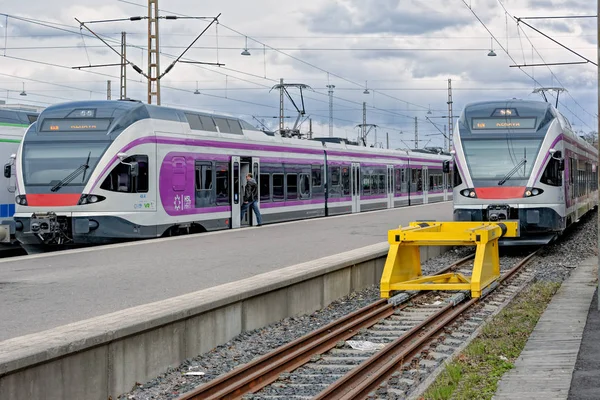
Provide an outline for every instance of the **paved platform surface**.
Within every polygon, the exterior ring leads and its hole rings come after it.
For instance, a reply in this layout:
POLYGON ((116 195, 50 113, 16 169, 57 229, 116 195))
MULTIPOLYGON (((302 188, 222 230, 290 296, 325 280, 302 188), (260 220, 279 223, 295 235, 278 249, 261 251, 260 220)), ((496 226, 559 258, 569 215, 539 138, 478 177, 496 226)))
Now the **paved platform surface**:
POLYGON ((578 357, 573 374, 568 400, 595 400, 600 399, 600 312, 598 309, 598 291, 597 288, 591 303, 578 357))
MULTIPOLYGON (((569 278, 565 280, 540 319, 516 363, 515 368, 505 374, 499 383, 497 392, 493 400, 533 399, 548 400, 568 399, 575 367, 581 349, 595 346, 595 357, 600 356, 600 344, 582 343, 583 335, 589 312, 599 313, 594 305, 590 308, 593 295, 596 289, 595 279, 599 261, 595 257, 586 260, 575 268, 569 278)), ((600 387, 600 376, 589 384, 600 387)), ((600 399, 599 395, 589 398, 600 399)))
POLYGON ((157 301, 249 277, 266 272, 386 241, 388 230, 417 219, 452 220, 452 201, 426 205, 262 226, 175 238, 171 238, 15 258, 0 261, 0 341, 32 333, 135 306, 157 301))

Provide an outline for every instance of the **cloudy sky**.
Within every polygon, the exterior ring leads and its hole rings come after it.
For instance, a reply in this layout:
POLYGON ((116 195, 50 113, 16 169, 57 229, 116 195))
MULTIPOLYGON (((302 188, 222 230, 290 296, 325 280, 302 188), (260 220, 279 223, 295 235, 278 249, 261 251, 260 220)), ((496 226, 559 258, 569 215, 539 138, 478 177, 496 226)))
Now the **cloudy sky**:
MULTIPOLYGON (((334 135, 355 139, 361 122, 363 101, 367 107, 367 123, 377 125, 377 140, 385 145, 385 134, 389 133, 390 147, 414 146, 415 116, 419 133, 419 147, 444 145, 441 132, 447 122, 448 79, 452 79, 454 116, 458 116, 464 105, 476 100, 516 98, 542 99, 531 91, 540 85, 566 87, 558 105, 577 130, 588 132, 597 129, 597 68, 592 64, 515 68, 509 65, 582 61, 522 23, 518 25, 513 17, 596 15, 596 2, 585 0, 306 0, 299 2, 272 0, 200 2, 193 0, 160 0, 161 14, 193 17, 220 16, 218 25, 213 24, 181 60, 223 63, 222 67, 179 63, 162 79, 162 104, 240 116, 253 124, 276 128, 280 96, 270 88, 280 81, 308 84, 312 90, 305 90, 304 104, 316 136, 329 136, 329 105, 326 84, 334 85, 334 135), (246 44, 251 56, 240 55, 246 44), (492 47, 497 57, 486 56, 492 47)), ((75 70, 71 67, 118 63, 120 57, 79 25, 74 18, 84 22, 147 15, 146 0, 74 1, 70 0, 0 1, 0 56, 0 98, 7 102, 44 106, 69 100, 106 99, 107 80, 112 80, 112 99, 119 97, 119 66, 75 70), (20 96, 24 86, 27 96, 20 96)), ((524 21, 593 61, 597 61, 596 18, 573 19, 536 19, 524 21)), ((118 51, 122 31, 127 32, 127 59, 147 70, 147 20, 88 24, 118 51)), ((167 68, 208 24, 207 20, 189 18, 160 21, 161 69, 167 68)), ((127 96, 147 102, 146 80, 129 66, 127 72, 127 96)), ((286 100, 286 124, 293 125, 297 114, 292 103, 286 100)), ((289 90, 299 104, 299 91, 289 90)), ((308 131, 308 120, 301 127, 308 131)))

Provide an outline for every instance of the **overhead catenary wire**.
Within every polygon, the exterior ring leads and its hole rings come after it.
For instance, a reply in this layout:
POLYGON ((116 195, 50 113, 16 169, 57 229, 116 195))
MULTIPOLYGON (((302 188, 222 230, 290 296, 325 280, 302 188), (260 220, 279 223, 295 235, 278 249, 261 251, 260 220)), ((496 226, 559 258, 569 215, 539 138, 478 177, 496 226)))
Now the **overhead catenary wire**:
MULTIPOLYGON (((572 100, 575 104, 591 117, 597 119, 597 115, 592 114, 589 112, 567 91, 567 94, 572 100)), ((531 39, 524 30, 521 29, 524 35, 532 47, 532 50, 536 50, 535 51, 543 62, 547 64, 537 48, 534 45, 531 39)), ((551 74, 557 81, 561 86, 564 86, 560 80, 548 65, 545 65, 551 74)), ((504 10, 510 16, 506 8, 501 0, 497 0, 500 5, 504 10)), ((574 116, 591 129, 593 129, 577 116, 575 113, 571 112, 574 116)), ((515 18, 511 16, 511 19, 516 22, 517 22, 515 18)), ((517 23, 517 29, 521 28, 517 23)))
MULTIPOLYGON (((465 0, 461 0, 464 4, 492 37, 498 45, 507 55, 513 62, 514 64, 518 64, 514 58, 506 49, 477 14, 467 3, 465 0)), ((541 87, 544 85, 522 68, 519 68, 519 70, 529 77, 535 83, 541 87)), ((585 125, 592 129, 588 124, 576 115, 576 114, 566 107, 565 108, 569 111, 578 119, 585 125)), ((506 12, 508 12, 500 0, 498 1, 506 12)), ((549 67, 550 71, 555 78, 560 82, 556 76, 549 67)), ((577 103, 581 108, 585 110, 582 106, 577 103)), ((538 52, 538 55, 542 56, 538 52)), ((528 36, 525 34, 526 38, 528 36)), ((533 45, 530 40, 531 45, 533 45)))

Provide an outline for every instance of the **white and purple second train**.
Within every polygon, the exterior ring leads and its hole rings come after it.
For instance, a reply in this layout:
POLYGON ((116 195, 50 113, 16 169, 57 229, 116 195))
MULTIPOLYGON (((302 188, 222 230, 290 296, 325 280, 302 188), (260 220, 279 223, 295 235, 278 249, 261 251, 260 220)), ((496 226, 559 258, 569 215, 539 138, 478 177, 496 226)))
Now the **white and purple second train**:
POLYGON ((370 148, 341 143, 293 139, 269 135, 236 118, 149 105, 133 101, 89 101, 68 103, 47 107, 27 131, 17 154, 15 163, 17 183, 15 223, 17 238, 28 251, 76 245, 99 244, 232 228, 245 224, 240 218, 245 173, 253 172, 259 184, 260 208, 264 223, 352 213, 448 200, 452 199, 451 155, 370 148))

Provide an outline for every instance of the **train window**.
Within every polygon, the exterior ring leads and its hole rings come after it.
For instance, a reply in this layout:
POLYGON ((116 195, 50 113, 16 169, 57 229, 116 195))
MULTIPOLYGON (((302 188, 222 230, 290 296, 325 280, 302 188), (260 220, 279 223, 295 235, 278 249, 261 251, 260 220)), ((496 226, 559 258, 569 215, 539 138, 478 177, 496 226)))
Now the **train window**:
POLYGON ((551 110, 547 110, 543 120, 541 121, 539 126, 538 129, 540 129, 545 126, 554 119, 554 117, 550 111, 551 110))
POLYGON ((401 193, 402 191, 403 171, 400 169, 395 169, 395 192, 397 193, 401 193))
POLYGON ((199 115, 200 120, 205 131, 209 131, 216 132, 217 130, 215 124, 213 120, 210 116, 199 115))
POLYGON ((149 186, 149 171, 148 156, 144 155, 133 155, 123 160, 123 162, 116 165, 100 186, 101 189, 110 191, 132 193, 144 193, 148 192, 149 186), (131 166, 125 163, 137 162, 138 166, 138 172, 137 176, 131 176, 131 166))
POLYGON ((196 162, 196 175, 195 186, 197 191, 204 190, 212 190, 213 185, 212 166, 211 162, 196 162))
POLYGON ((274 174, 272 175, 273 183, 273 201, 283 201, 285 197, 284 196, 284 175, 282 174, 274 174))
POLYGON ((384 175, 378 175, 378 179, 379 193, 386 193, 386 186, 385 182, 386 180, 386 176, 384 175))
POLYGON ((338 167, 331 167, 331 185, 334 186, 339 186, 340 184, 340 168, 338 167))
POLYGON ((38 115, 32 114, 28 114, 27 117, 29 122, 32 123, 36 122, 38 118, 38 115))
POLYGON ((362 187, 363 195, 367 195, 371 194, 371 176, 365 173, 362 178, 362 187))
POLYGON ((312 177, 312 184, 313 188, 316 187, 321 187, 322 185, 322 169, 323 167, 319 165, 312 165, 312 171, 311 169, 312 177))
POLYGON ((240 192, 239 194, 240 188, 240 167, 239 162, 235 161, 233 167, 233 198, 234 204, 239 204, 240 198, 239 199, 240 192))
POLYGON ((226 119, 222 118, 214 117, 213 119, 215 122, 218 128, 220 133, 231 133, 229 126, 226 119))
POLYGON ((189 124, 190 128, 193 130, 203 130, 203 127, 200 118, 197 114, 185 113, 185 115, 189 124))
POLYGON ((378 194, 379 192, 378 180, 378 176, 374 174, 370 176, 371 180, 370 182, 371 194, 378 194))
POLYGON ((305 173, 301 173, 300 176, 300 183, 299 187, 300 193, 300 197, 301 199, 305 199, 310 198, 310 177, 309 175, 305 173))
POLYGON ((419 191, 423 191, 423 182, 422 178, 423 172, 421 169, 417 169, 416 172, 416 182, 417 186, 416 190, 419 191))
POLYGON ((575 175, 575 165, 574 160, 573 158, 569 158, 569 183, 571 190, 571 198, 575 198, 576 196, 575 175))
POLYGON ((562 186, 562 173, 559 169, 559 161, 551 157, 550 160, 545 168, 539 182, 552 186, 562 186))
POLYGON ((238 134, 242 135, 243 134, 241 126, 239 122, 239 121, 231 119, 227 119, 228 127, 229 125, 229 131, 227 131, 234 134, 238 134))
POLYGON ((286 182, 287 194, 286 199, 289 200, 294 200, 298 198, 298 175, 294 173, 293 175, 292 173, 286 175, 286 182))
POLYGON ((270 202, 271 200, 271 188, 270 183, 271 185, 270 178, 271 178, 270 174, 260 174, 259 185, 260 183, 260 202, 270 202))
POLYGON ((453 169, 453 188, 462 184, 462 178, 460 174, 458 166, 455 161, 453 169))
POLYGON ((230 205, 229 180, 229 163, 222 163, 218 162, 215 167, 216 175, 215 179, 216 187, 216 201, 217 205, 230 205))
POLYGON ((213 205, 213 168, 211 162, 195 162, 195 208, 207 207, 213 205))
POLYGON ((327 173, 329 178, 327 181, 327 185, 328 197, 332 198, 341 197, 340 167, 333 166, 329 167, 327 173))
POLYGON ((344 196, 350 195, 350 171, 349 167, 346 166, 342 168, 342 182, 341 180, 342 186, 342 192, 344 196))

